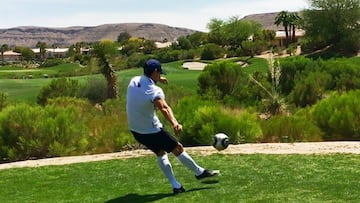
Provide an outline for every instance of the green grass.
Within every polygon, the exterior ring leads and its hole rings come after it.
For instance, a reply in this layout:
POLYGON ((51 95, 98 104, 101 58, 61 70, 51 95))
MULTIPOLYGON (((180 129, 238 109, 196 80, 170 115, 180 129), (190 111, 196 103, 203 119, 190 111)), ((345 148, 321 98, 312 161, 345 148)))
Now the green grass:
POLYGON ((0 67, 0 79, 16 79, 29 78, 30 74, 33 78, 43 78, 45 73, 46 74, 50 77, 55 77, 72 73, 75 73, 82 70, 82 68, 80 68, 78 64, 72 63, 63 63, 65 64, 60 64, 52 67, 42 68, 31 68, 33 69, 27 68, 22 68, 18 66, 8 66, 0 67))
MULTIPOLYGON (((0 79, 1 92, 5 92, 8 94, 9 100, 15 102, 23 101, 32 103, 36 102, 36 98, 39 94, 42 87, 50 83, 53 78, 36 78, 34 79, 0 79)), ((174 62, 162 65, 167 72, 166 78, 167 77, 170 85, 178 85, 191 91, 195 93, 197 85, 197 77, 202 72, 198 71, 193 71, 185 70, 181 68, 181 62, 174 62)), ((124 93, 129 81, 133 76, 142 74, 142 69, 138 68, 134 69, 125 70, 117 72, 119 88, 120 93, 124 93)), ((85 82, 94 77, 103 77, 99 74, 94 75, 80 76, 70 77, 73 79, 77 80, 81 83, 85 82)), ((61 66, 57 66, 51 69, 56 72, 61 70, 61 66)), ((69 70, 69 66, 66 66, 64 71, 69 70)), ((17 74, 24 74, 22 71, 17 74)), ((42 69, 41 74, 45 73, 42 69)), ((0 69, 4 71, 6 70, 0 69)))
POLYGON ((0 171, 1 176, 0 183, 0 202, 8 203, 15 202, 139 202, 184 202, 188 203, 207 202, 222 202, 226 203, 253 202, 358 202, 360 198, 360 179, 359 172, 360 156, 347 154, 311 155, 263 155, 259 154, 245 155, 230 155, 217 154, 209 156, 192 156, 198 163, 206 167, 220 169, 222 175, 211 180, 200 182, 195 179, 193 173, 180 164, 173 156, 169 156, 177 178, 188 191, 177 196, 172 196, 170 184, 160 171, 154 156, 126 159, 94 162, 59 166, 50 166, 34 168, 28 168, 8 169, 0 171))

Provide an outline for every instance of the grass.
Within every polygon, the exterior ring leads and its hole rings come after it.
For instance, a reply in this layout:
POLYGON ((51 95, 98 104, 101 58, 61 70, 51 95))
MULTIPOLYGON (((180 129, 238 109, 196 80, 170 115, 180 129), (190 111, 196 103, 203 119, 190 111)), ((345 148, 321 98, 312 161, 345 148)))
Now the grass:
MULTIPOLYGON (((35 103, 40 91, 42 87, 50 83, 53 78, 42 78, 43 74, 53 75, 70 74, 74 71, 76 72, 78 69, 75 64, 63 64, 49 68, 32 70, 37 73, 32 72, 27 69, 19 69, 19 67, 0 67, 0 82, 1 92, 6 92, 8 95, 9 101, 14 102, 18 102, 22 101, 26 102, 35 103), (11 79, 14 78, 22 78, 23 75, 30 75, 34 74, 34 79, 11 79), (17 77, 13 76, 14 73, 17 77)), ((197 78, 201 73, 201 71, 197 71, 185 70, 181 68, 182 62, 180 61, 162 64, 167 73, 166 77, 169 79, 169 85, 181 86, 195 95, 197 88, 197 78)), ((119 88, 120 92, 125 89, 131 77, 142 74, 142 69, 138 68, 136 69, 130 69, 117 72, 119 88)), ((267 64, 265 59, 255 58, 249 60, 250 65, 244 70, 248 73, 251 73, 257 70, 262 72, 267 71, 267 64)), ((96 75, 78 76, 71 77, 72 79, 76 79, 81 82, 79 83, 88 81, 91 77, 103 77, 97 73, 96 75)))
POLYGON ((184 202, 189 203, 194 202, 222 202, 226 203, 251 202, 356 202, 360 199, 359 170, 360 156, 347 154, 311 155, 266 155, 262 154, 240 155, 225 155, 221 153, 209 156, 201 156, 193 155, 193 157, 200 165, 221 170, 221 176, 213 179, 201 182, 195 179, 191 171, 182 166, 173 156, 169 156, 177 178, 188 191, 175 197, 171 195, 171 187, 159 169, 155 157, 151 156, 135 158, 84 163, 60 166, 50 166, 34 168, 28 168, 8 169, 0 171, 1 175, 0 184, 0 202, 131 202, 184 202))

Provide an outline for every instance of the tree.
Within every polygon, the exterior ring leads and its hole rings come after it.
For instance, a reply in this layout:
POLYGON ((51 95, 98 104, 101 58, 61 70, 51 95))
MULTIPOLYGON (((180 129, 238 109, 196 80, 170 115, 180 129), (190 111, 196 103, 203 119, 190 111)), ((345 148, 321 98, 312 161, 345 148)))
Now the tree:
POLYGON ((143 47, 143 53, 146 54, 152 54, 157 48, 155 42, 152 40, 144 40, 142 47, 143 47))
POLYGON ((118 37, 117 40, 118 43, 122 45, 123 45, 128 42, 128 41, 131 37, 131 35, 127 32, 121 32, 118 37))
POLYGON ((18 46, 14 48, 14 52, 21 53, 22 59, 26 61, 28 61, 33 60, 34 56, 34 53, 31 48, 27 47, 24 47, 18 46))
POLYGON ((44 42, 39 42, 41 41, 37 42, 36 47, 40 49, 40 60, 42 60, 42 62, 45 58, 47 44, 44 42))
POLYGON ((192 34, 187 36, 187 38, 190 42, 193 47, 193 48, 197 48, 201 46, 202 45, 206 44, 208 40, 207 37, 208 39, 208 35, 207 33, 199 32, 195 32, 192 34))
POLYGON ((0 49, 1 49, 1 60, 3 64, 4 62, 4 51, 5 53, 8 49, 9 51, 9 48, 7 44, 3 44, 0 49))
POLYGON ((213 43, 217 44, 221 46, 224 46, 225 44, 224 34, 225 34, 222 28, 225 24, 225 20, 224 22, 223 20, 214 18, 209 21, 211 22, 207 24, 207 28, 209 29, 208 40, 209 43, 213 43))
POLYGON ((107 98, 117 98, 118 96, 117 83, 117 77, 115 71, 114 71, 110 62, 110 59, 115 56, 117 52, 117 48, 115 43, 111 41, 107 40, 100 42, 94 46, 94 52, 97 58, 98 58, 98 62, 101 69, 101 73, 103 74, 107 81, 107 98))
POLYGON ((289 16, 289 12, 287 11, 281 11, 280 14, 279 12, 275 18, 275 20, 274 24, 278 26, 281 25, 284 27, 285 33, 285 46, 289 45, 288 44, 289 38, 289 32, 290 20, 291 20, 289 16))
POLYGON ((236 16, 231 18, 223 28, 225 32, 225 37, 227 44, 230 48, 232 50, 237 50, 239 47, 244 48, 240 46, 242 46, 242 42, 247 41, 252 39, 254 42, 255 40, 254 36, 258 36, 261 35, 262 30, 260 24, 254 21, 238 19, 240 18, 236 17, 236 16))
POLYGON ((296 12, 292 12, 291 14, 290 12, 288 18, 289 16, 290 28, 291 33, 292 32, 291 37, 291 41, 293 44, 296 40, 296 29, 299 25, 300 27, 301 18, 296 12))
MULTIPOLYGON (((320 48, 331 47, 334 53, 347 54, 355 53, 359 50, 360 46, 360 0, 310 0, 311 8, 304 11, 303 15, 304 19, 304 28, 306 31, 305 35, 306 39, 314 44, 321 44, 320 48)), ((314 46, 315 48, 319 48, 318 46, 314 46)))

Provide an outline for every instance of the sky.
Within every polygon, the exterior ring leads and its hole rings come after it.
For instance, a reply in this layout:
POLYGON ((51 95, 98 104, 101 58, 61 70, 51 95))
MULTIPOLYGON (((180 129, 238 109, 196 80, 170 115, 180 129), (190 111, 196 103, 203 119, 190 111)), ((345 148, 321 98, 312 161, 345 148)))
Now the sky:
POLYGON ((123 23, 157 23, 177 27, 187 28, 207 32, 207 24, 214 18, 223 20, 227 20, 235 16, 241 18, 247 15, 253 14, 285 11, 299 11, 309 7, 308 0, 171 0, 72 0, 1 0, 1 7, 0 29, 24 26, 52 27, 54 28, 76 26, 96 26, 104 24, 123 23))

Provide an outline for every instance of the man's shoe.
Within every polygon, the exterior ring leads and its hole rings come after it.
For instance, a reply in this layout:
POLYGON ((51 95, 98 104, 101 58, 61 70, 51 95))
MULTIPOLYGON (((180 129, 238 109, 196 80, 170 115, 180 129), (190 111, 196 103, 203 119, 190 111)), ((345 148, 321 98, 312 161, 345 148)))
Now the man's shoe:
POLYGON ((197 176, 195 176, 198 180, 209 177, 213 177, 219 175, 220 171, 218 170, 211 170, 205 169, 203 173, 197 176))
POLYGON ((175 195, 185 192, 185 188, 184 190, 183 186, 179 187, 181 188, 173 188, 173 194, 175 195))

